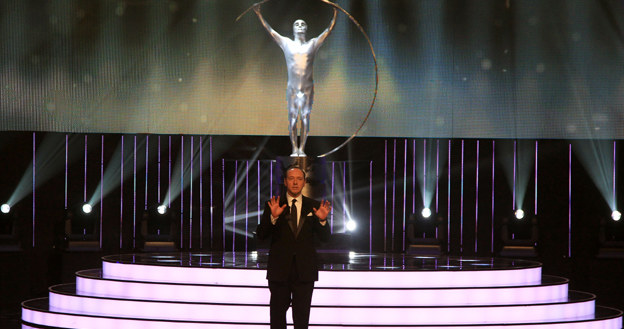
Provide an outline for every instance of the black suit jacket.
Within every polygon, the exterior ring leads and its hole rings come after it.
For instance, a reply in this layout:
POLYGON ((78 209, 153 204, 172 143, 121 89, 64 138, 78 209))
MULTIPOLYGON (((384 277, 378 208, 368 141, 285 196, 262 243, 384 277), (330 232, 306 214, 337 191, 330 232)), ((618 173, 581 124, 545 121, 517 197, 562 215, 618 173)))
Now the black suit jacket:
MULTIPOLYGON (((322 241, 326 241, 329 237, 329 225, 321 225, 318 218, 313 213, 313 208, 319 209, 321 203, 308 197, 303 196, 302 203, 299 233, 296 237, 289 223, 289 210, 288 206, 278 218, 274 226, 271 222, 271 211, 267 203, 256 232, 258 238, 262 240, 270 237, 271 241, 267 269, 267 279, 273 281, 287 281, 291 271, 292 262, 296 258, 297 273, 301 281, 318 281, 318 263, 314 239, 315 235, 322 241)), ((286 203, 287 197, 280 197, 280 206, 286 203)))

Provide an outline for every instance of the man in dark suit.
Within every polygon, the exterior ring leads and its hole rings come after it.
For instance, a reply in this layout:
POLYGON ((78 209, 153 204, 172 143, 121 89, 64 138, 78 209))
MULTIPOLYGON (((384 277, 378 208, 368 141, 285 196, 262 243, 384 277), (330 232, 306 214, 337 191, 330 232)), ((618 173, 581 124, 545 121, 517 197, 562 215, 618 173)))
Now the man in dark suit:
POLYGON ((272 329, 286 329, 286 313, 292 301, 292 309, 294 328, 299 329, 308 328, 311 301, 314 284, 318 279, 317 257, 314 242, 315 235, 322 241, 327 240, 330 234, 327 222, 327 217, 331 210, 330 202, 325 201, 319 202, 302 195, 302 191, 305 185, 305 173, 300 167, 292 166, 286 169, 284 183, 287 192, 285 198, 273 197, 267 202, 259 225, 256 232, 258 239, 265 239, 271 236, 271 243, 267 268, 267 277, 271 294, 270 305, 270 320, 272 329))

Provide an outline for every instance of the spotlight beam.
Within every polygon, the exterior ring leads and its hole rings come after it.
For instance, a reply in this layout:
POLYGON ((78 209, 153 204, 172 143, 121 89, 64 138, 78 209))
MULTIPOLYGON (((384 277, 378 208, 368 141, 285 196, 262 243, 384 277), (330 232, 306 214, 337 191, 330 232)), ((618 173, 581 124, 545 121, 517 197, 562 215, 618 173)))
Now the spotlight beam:
POLYGON ((422 204, 424 207, 431 208, 431 204, 434 196, 435 196, 436 183, 438 179, 438 175, 437 168, 444 168, 449 157, 440 155, 438 151, 437 145, 429 140, 423 140, 422 148, 414 147, 414 154, 416 174, 419 184, 422 189, 421 198, 422 196, 422 204))
POLYGON ((248 216, 247 216, 244 214, 240 214, 235 217, 231 216, 228 216, 224 218, 224 223, 227 224, 231 224, 235 222, 242 221, 244 221, 246 217, 252 217, 257 216, 263 212, 253 211, 255 212, 249 212, 248 216))
POLYGON ((616 204, 613 178, 614 166, 614 158, 612 146, 612 141, 604 140, 592 140, 590 141, 577 141, 573 142, 573 149, 578 158, 612 211, 618 209, 616 204))
MULTIPOLYGON (((99 204, 100 200, 108 195, 112 191, 120 186, 121 182, 120 178, 121 172, 121 151, 122 143, 120 141, 115 150, 112 157, 108 163, 104 172, 103 179, 98 184, 88 202, 93 206, 99 204)), ((123 175, 123 181, 125 181, 133 174, 131 169, 133 165, 133 152, 126 152, 124 149, 124 154, 123 165, 125 169, 123 175)), ((144 152, 137 152, 137 170, 145 166, 144 152)), ((137 143, 137 149, 144 147, 146 140, 145 138, 137 143)), ((150 158, 153 157, 155 152, 150 152, 150 158)), ((128 143, 128 145, 134 145, 129 143, 128 143)))
MULTIPOLYGON (((35 183, 35 188, 39 187, 55 175, 63 170, 65 157, 64 149, 65 145, 65 136, 57 134, 48 134, 37 148, 35 154, 35 165, 37 169, 35 183)), ((7 202, 11 206, 16 204, 32 192, 33 184, 33 164, 31 160, 28 166, 15 189, 7 202)), ((79 154, 75 152, 67 162, 73 162, 78 159, 79 154)), ((78 142, 81 139, 76 135, 72 135, 70 139, 70 143, 78 142)))
POLYGON ((501 144, 500 148, 502 148, 503 158, 514 159, 511 161, 503 161, 502 164, 505 175, 512 193, 515 197, 513 209, 519 209, 523 208, 524 201, 528 187, 529 180, 532 172, 532 168, 534 163, 533 158, 534 153, 532 141, 516 140, 513 146, 501 144))
POLYGON ((199 156, 200 152, 200 148, 205 148, 209 144, 209 140, 204 140, 202 145, 198 145, 193 149, 190 157, 193 161, 191 167, 191 161, 184 161, 184 166, 183 171, 181 170, 182 164, 182 151, 178 152, 174 167, 172 169, 171 185, 164 199, 164 204, 168 204, 172 201, 177 199, 180 195, 191 183, 191 179, 186 179, 181 183, 182 177, 189 178, 187 177, 192 177, 194 181, 199 178, 199 173, 204 171, 204 169, 210 164, 206 161, 202 161, 203 168, 200 168, 199 162, 201 162, 199 156), (191 168, 193 168, 192 176, 191 175, 191 168))
MULTIPOLYGON (((224 204, 226 209, 230 209, 235 195, 234 191, 238 190, 238 189, 243 183, 247 174, 246 169, 240 168, 237 174, 240 178, 236 184, 228 189, 224 198, 224 204), (244 171, 244 176, 243 174, 244 171)), ((268 138, 265 138, 256 150, 249 161, 250 162, 255 162, 264 148, 268 141, 268 138)))
POLYGON ((243 235, 249 238, 253 237, 253 233, 251 232, 245 232, 244 230, 233 227, 231 224, 224 224, 224 227, 227 232, 231 232, 233 231, 237 234, 239 235, 243 235))

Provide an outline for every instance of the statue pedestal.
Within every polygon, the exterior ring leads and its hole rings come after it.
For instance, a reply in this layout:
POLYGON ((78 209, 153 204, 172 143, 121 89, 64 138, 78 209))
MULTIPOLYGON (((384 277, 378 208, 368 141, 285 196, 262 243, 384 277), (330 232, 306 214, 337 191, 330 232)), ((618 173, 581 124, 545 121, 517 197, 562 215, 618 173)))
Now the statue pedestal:
POLYGON ((326 161, 324 158, 298 157, 283 156, 276 159, 282 170, 279 170, 275 176, 278 181, 283 184, 284 176, 284 170, 290 166, 296 165, 304 170, 306 174, 306 184, 303 190, 303 194, 308 197, 319 200, 325 198, 326 195, 325 190, 327 180, 326 161))

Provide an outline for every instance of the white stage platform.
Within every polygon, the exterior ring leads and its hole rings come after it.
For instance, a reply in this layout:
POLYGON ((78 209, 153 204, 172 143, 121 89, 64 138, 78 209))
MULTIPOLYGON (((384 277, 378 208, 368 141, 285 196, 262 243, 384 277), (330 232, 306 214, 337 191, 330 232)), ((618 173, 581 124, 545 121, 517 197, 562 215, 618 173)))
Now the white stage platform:
MULTIPOLYGON (((310 322, 312 328, 461 328, 545 328, 622 329, 622 311, 595 305, 595 295, 568 290, 568 279, 542 275, 541 264, 534 261, 488 258, 424 257, 401 254, 321 253, 321 270, 313 297, 310 322)), ((269 327, 269 293, 265 276, 266 253, 183 253, 130 254, 103 257, 102 269, 83 270, 76 273, 76 283, 58 285, 50 288, 49 296, 24 302, 22 310, 23 328, 222 328, 240 329, 269 327)))

